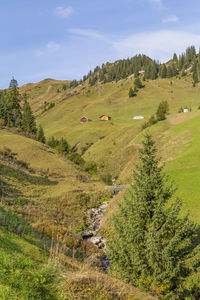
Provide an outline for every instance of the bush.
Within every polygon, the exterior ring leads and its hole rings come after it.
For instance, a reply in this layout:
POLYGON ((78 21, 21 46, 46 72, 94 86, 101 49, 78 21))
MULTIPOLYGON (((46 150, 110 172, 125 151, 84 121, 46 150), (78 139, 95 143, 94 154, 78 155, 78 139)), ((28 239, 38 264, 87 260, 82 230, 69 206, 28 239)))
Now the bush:
POLYGON ((73 162, 78 165, 83 166, 85 162, 83 158, 77 153, 73 152, 70 152, 67 157, 69 157, 67 158, 73 162))
POLYGON ((69 146, 67 142, 64 138, 61 138, 61 140, 59 140, 57 146, 54 148, 60 153, 68 153, 69 151, 69 146))
POLYGON ((85 165, 85 166, 84 170, 90 174, 92 175, 97 174, 97 172, 98 168, 96 163, 94 162, 87 162, 85 165))
POLYGON ((169 105, 167 101, 162 101, 159 105, 156 113, 157 117, 158 122, 159 121, 167 119, 166 118, 166 114, 170 113, 169 112, 169 105))

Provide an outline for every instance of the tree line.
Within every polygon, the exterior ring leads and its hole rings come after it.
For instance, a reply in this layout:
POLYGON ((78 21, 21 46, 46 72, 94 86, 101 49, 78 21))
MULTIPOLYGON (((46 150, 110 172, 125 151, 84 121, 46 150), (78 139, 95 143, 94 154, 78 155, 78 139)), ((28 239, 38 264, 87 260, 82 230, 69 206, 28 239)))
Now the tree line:
POLYGON ((197 54, 194 46, 191 46, 186 49, 186 51, 178 56, 174 52, 173 58, 167 63, 161 63, 158 61, 152 59, 147 56, 142 54, 136 55, 134 57, 117 61, 113 63, 107 63, 100 66, 96 66, 93 71, 91 69, 80 81, 74 80, 70 82, 70 87, 75 87, 83 82, 88 81, 89 85, 93 86, 97 83, 104 83, 108 82, 117 81, 124 79, 133 74, 137 78, 141 73, 143 76, 143 80, 154 80, 158 78, 171 78, 178 75, 183 76, 187 73, 184 72, 193 65, 192 70, 194 82, 200 81, 200 65, 199 54, 197 54))
POLYGON ((0 126, 15 127, 22 131, 31 135, 36 136, 38 131, 36 124, 35 118, 32 112, 27 98, 27 94, 20 95, 18 88, 18 82, 13 77, 9 84, 9 88, 4 90, 0 92, 0 126))

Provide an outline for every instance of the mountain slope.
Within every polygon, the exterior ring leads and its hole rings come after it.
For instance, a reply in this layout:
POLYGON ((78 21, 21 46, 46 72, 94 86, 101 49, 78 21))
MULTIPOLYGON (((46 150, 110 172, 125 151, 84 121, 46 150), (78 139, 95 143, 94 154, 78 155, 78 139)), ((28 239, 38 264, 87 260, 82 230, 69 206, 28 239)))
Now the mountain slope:
MULTIPOLYGON (((47 137, 53 136, 58 137, 65 136, 71 145, 77 144, 78 152, 83 154, 84 160, 97 162, 99 166, 99 173, 110 174, 118 180, 118 183, 131 182, 131 176, 137 157, 137 152, 142 136, 146 132, 141 130, 141 125, 148 120, 150 116, 156 112, 158 105, 161 101, 166 101, 169 103, 170 113, 166 120, 158 123, 150 128, 157 141, 163 160, 167 162, 166 169, 178 183, 180 188, 177 194, 183 197, 185 210, 190 208, 193 217, 199 222, 199 215, 195 209, 196 202, 199 196, 199 192, 197 187, 198 183, 193 181, 199 173, 198 166, 188 162, 198 156, 185 150, 190 143, 198 145, 197 131, 198 125, 198 117, 200 113, 198 109, 200 102, 199 94, 200 90, 199 84, 193 87, 190 72, 186 76, 176 78, 151 80, 144 82, 145 87, 139 90, 138 95, 132 98, 127 97, 129 89, 133 84, 133 76, 115 83, 99 84, 91 88, 86 84, 79 85, 75 89, 67 87, 72 92, 78 94, 65 99, 66 94, 70 91, 62 91, 59 95, 60 99, 53 108, 41 114, 38 114, 37 121, 43 125, 47 137), (185 153, 184 163, 184 172, 178 171, 179 167, 177 162, 182 152, 185 153), (99 120, 99 115, 106 114, 112 117, 111 121, 105 122, 99 120), (79 119, 84 115, 93 121, 82 125, 79 119), (178 113, 181 107, 191 107, 192 111, 188 113, 178 113), (132 119, 137 115, 142 115, 146 119, 137 121, 132 119), (194 205, 190 202, 191 190, 193 190, 193 197, 194 205), (188 185, 184 185, 187 180, 188 185), (194 172, 194 176, 190 175, 194 172)), ((198 152, 198 146, 197 145, 194 151, 198 152)))

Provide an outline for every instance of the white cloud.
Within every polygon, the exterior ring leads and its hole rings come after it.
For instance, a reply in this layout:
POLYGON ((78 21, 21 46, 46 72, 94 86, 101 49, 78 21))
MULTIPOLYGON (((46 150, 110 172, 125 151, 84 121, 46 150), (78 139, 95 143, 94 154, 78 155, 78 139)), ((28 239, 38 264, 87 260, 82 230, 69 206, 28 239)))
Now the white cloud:
POLYGON ((100 39, 104 38, 104 36, 98 32, 94 30, 88 29, 70 28, 72 29, 70 29, 67 31, 76 35, 88 37, 100 39))
POLYGON ((36 56, 41 56, 54 53, 58 51, 60 48, 61 47, 60 44, 56 43, 52 41, 48 43, 47 43, 44 48, 36 51, 36 56))
POLYGON ((167 17, 162 19, 162 22, 165 23, 176 23, 180 20, 179 19, 176 15, 171 15, 173 16, 169 16, 167 17))
POLYGON ((196 34, 187 32, 180 31, 166 30, 160 30, 162 31, 148 32, 140 33, 133 35, 127 37, 119 41, 113 43, 113 46, 118 55, 123 58, 126 57, 131 57, 138 53, 142 53, 148 55, 154 59, 158 59, 161 61, 165 61, 171 58, 174 52, 179 53, 184 52, 187 46, 194 45, 198 50, 200 43, 200 34, 196 34))
POLYGON ((69 17, 74 11, 72 7, 71 6, 65 7, 67 8, 60 6, 58 7, 56 7, 55 11, 55 15, 60 18, 65 19, 69 17))

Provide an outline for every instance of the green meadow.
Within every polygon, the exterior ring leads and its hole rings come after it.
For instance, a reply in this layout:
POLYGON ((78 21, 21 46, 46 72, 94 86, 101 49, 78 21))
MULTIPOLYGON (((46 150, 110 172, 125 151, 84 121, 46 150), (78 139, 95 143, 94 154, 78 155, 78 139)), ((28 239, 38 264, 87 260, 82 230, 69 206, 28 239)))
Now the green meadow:
MULTIPOLYGON (((144 82, 145 87, 140 89, 136 97, 128 98, 128 92, 133 83, 133 77, 114 83, 99 84, 91 88, 86 84, 80 85, 74 89, 68 87, 63 92, 61 82, 48 79, 37 84, 23 86, 21 90, 27 93, 32 107, 36 114, 38 124, 42 124, 47 138, 53 136, 58 138, 65 137, 71 146, 77 145, 78 151, 86 161, 95 161, 98 165, 100 172, 109 173, 120 183, 131 182, 134 165, 137 161, 138 149, 145 131, 150 131, 156 139, 160 154, 166 164, 165 169, 179 187, 177 193, 183 200, 184 211, 189 209, 193 218, 200 223, 200 217, 198 207, 200 192, 198 186, 199 162, 199 130, 200 112, 198 108, 200 104, 200 86, 192 87, 191 74, 184 77, 178 78, 150 80, 144 82), (162 100, 169 103, 170 110, 167 120, 160 122, 141 132, 141 125, 150 118, 156 112, 158 105, 162 100), (44 112, 42 108, 45 100, 56 103, 53 108, 44 112), (84 115, 93 121, 82 125, 79 119, 84 115), (100 121, 99 116, 103 114, 111 116, 111 121, 100 121), (186 113, 178 113, 181 107, 189 107, 193 111, 186 113), (145 120, 133 120, 133 116, 143 115, 145 120), (56 93, 58 88, 60 92, 56 93)), ((34 163, 34 158, 30 158, 30 163, 34 163)), ((44 159, 44 165, 48 164, 44 159)))

